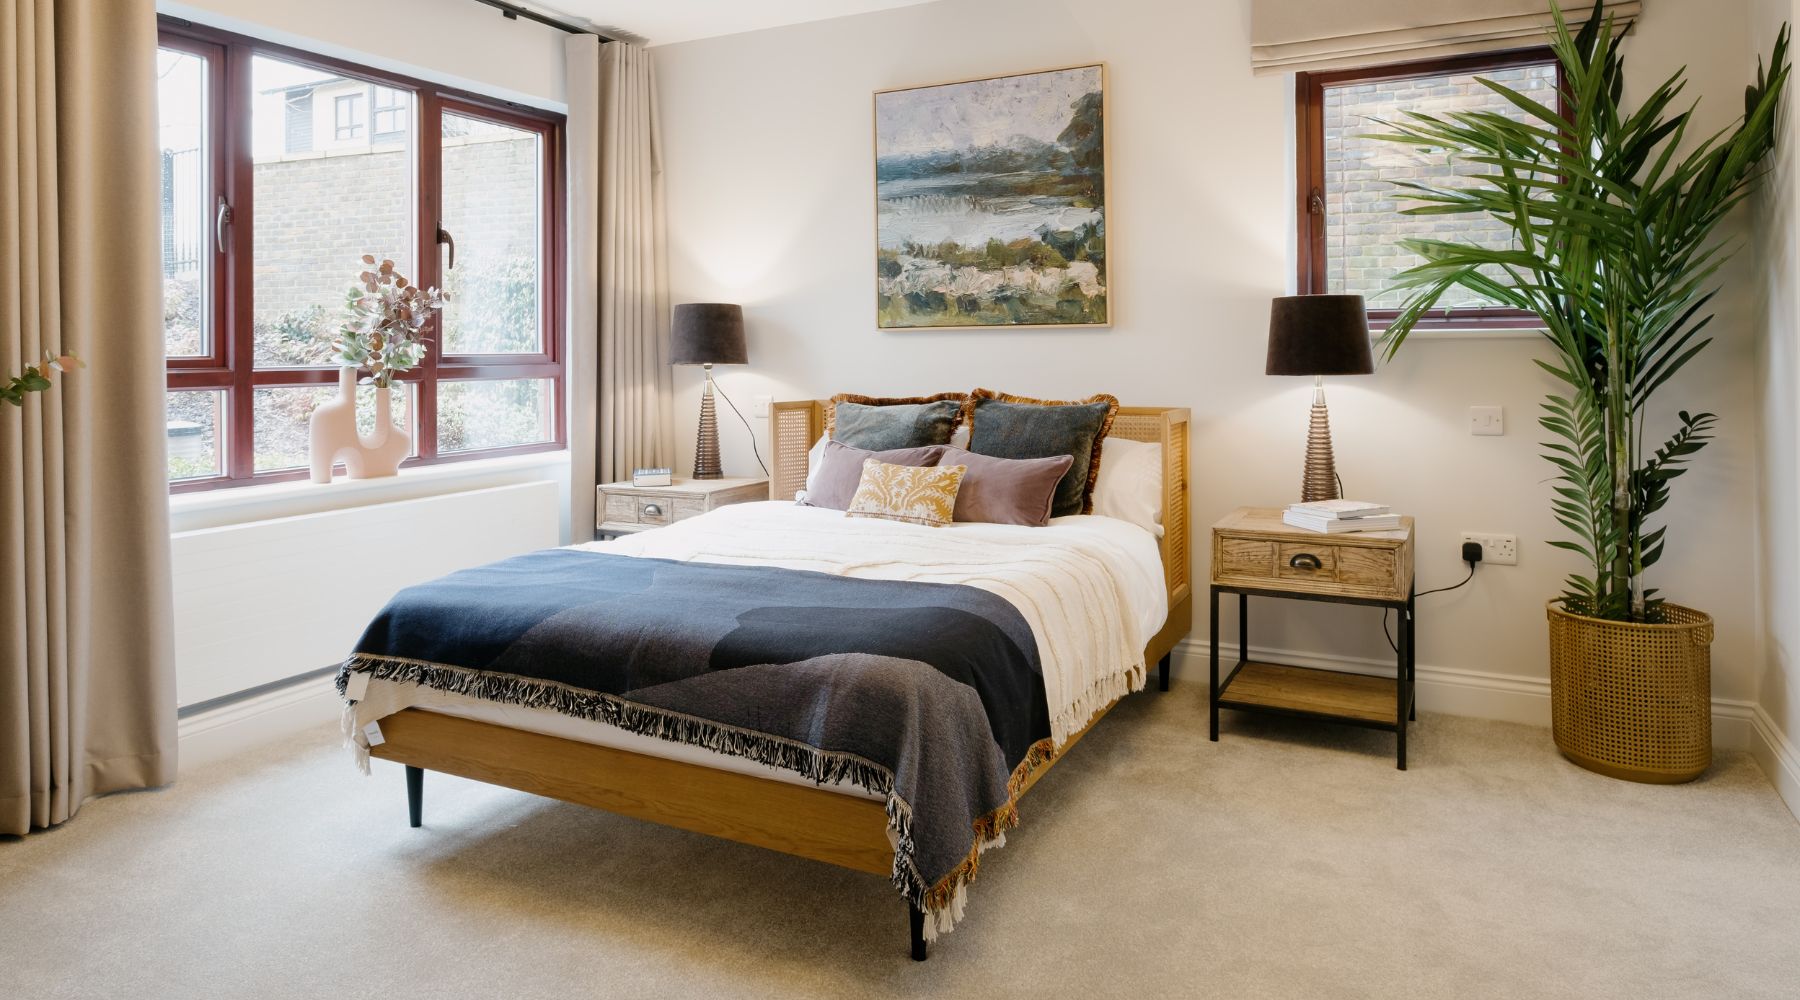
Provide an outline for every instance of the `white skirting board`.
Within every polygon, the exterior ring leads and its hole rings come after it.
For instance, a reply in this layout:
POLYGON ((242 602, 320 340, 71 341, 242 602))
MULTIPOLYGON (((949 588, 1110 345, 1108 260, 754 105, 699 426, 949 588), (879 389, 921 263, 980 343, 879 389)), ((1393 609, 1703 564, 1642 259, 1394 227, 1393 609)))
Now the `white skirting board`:
MULTIPOLYGON (((1548 728, 1551 722, 1549 678, 1523 677, 1416 663, 1418 708, 1453 715, 1519 723, 1548 728)), ((1795 816, 1800 819, 1800 752, 1780 731, 1766 711, 1756 702, 1717 698, 1712 703, 1714 748, 1750 752, 1795 816)), ((1392 676, 1394 668, 1390 661, 1358 658, 1252 646, 1252 659, 1377 676, 1392 676)), ((1171 666, 1172 676, 1188 683, 1207 683, 1209 648, 1205 641, 1189 639, 1178 644, 1171 666)), ((1222 673, 1238 660, 1236 645, 1220 644, 1222 673)))
POLYGON ((313 677, 308 680, 261 693, 181 719, 178 726, 180 772, 216 762, 311 729, 318 730, 322 745, 335 746, 342 741, 337 725, 343 707, 330 677, 313 677))

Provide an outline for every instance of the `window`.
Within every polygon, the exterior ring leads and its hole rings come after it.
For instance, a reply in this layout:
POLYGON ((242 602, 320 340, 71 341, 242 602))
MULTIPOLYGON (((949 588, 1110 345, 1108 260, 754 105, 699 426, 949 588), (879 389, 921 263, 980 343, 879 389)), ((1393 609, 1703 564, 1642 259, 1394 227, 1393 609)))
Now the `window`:
POLYGON ((362 110, 363 93, 336 96, 334 104, 335 138, 339 141, 351 140, 360 137, 362 132, 362 110))
POLYGON ((403 137, 410 124, 407 120, 407 92, 375 84, 372 88, 371 106, 372 112, 372 139, 377 142, 383 142, 403 137))
MULTIPOLYGON (((1405 179, 1440 185, 1458 185, 1457 177, 1482 172, 1481 165, 1452 162, 1396 144, 1361 137, 1381 129, 1376 119, 1390 119, 1410 110, 1439 114, 1461 111, 1486 111, 1523 119, 1524 113, 1477 81, 1481 77, 1501 82, 1554 107, 1559 99, 1560 77, 1553 54, 1542 48, 1364 69, 1297 74, 1298 221, 1298 290, 1303 293, 1352 293, 1366 296, 1372 326, 1383 327, 1394 317, 1405 296, 1387 290, 1391 277, 1420 261, 1397 245, 1402 238, 1425 236, 1478 241, 1501 248, 1512 244, 1510 228, 1479 215, 1409 216, 1400 214, 1407 206, 1391 181, 1405 179)), ((1527 313, 1497 306, 1457 287, 1440 299, 1440 309, 1420 322, 1422 328, 1534 328, 1539 324, 1527 313)))
MULTIPOLYGON (((159 131, 162 149, 162 236, 168 383, 167 428, 171 490, 188 491, 306 477, 309 414, 338 382, 330 345, 363 253, 389 258, 413 281, 446 288, 452 300, 431 331, 432 351, 394 396, 395 417, 414 426, 414 465, 563 447, 561 329, 561 117, 230 34, 164 20, 159 55, 159 131), (326 128, 371 140, 348 148, 315 149, 313 137, 326 128)), ((362 418, 371 421, 372 392, 364 388, 362 418)))

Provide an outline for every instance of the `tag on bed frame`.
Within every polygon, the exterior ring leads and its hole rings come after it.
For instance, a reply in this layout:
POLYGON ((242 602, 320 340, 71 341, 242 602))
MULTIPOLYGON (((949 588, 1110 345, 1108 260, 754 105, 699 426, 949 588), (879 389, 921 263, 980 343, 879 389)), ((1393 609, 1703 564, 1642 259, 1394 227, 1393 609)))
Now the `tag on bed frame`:
POLYGON ((365 697, 369 684, 369 674, 354 672, 349 675, 344 696, 349 701, 361 702, 365 697))
POLYGON ((378 746, 384 743, 385 739, 380 728, 378 721, 372 721, 363 727, 364 734, 370 747, 378 746))

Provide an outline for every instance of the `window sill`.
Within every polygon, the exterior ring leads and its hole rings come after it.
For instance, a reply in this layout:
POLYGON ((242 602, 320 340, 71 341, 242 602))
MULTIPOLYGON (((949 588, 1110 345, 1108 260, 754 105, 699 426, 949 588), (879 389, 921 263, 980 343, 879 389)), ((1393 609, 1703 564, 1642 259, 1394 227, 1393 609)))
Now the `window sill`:
POLYGON ((391 477, 354 480, 339 477, 328 485, 304 480, 173 495, 169 497, 171 530, 176 533, 434 496, 449 493, 563 476, 569 466, 570 454, 566 449, 408 468, 391 477))

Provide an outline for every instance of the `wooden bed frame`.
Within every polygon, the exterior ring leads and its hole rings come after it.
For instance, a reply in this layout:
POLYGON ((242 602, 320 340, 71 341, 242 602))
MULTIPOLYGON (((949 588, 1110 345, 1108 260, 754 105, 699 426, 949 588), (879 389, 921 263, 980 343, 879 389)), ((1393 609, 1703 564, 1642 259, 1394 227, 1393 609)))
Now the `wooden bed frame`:
MULTIPOLYGON (((405 764, 411 826, 421 826, 423 770, 439 771, 887 877, 895 860, 881 801, 409 708, 380 720, 384 742, 370 749, 371 756, 405 764)), ((1189 410, 1182 408, 1121 408, 1109 434, 1163 445, 1165 536, 1160 540, 1170 611, 1165 625, 1146 647, 1146 663, 1158 663, 1160 690, 1168 690, 1169 654, 1190 629, 1192 613, 1188 495, 1189 410)), ((771 412, 771 498, 788 499, 805 484, 809 448, 823 431, 824 401, 775 402, 771 412)), ((1021 797, 1105 714, 1104 710, 1027 779, 1021 797)), ((912 956, 924 960, 923 913, 909 906, 912 956)))

